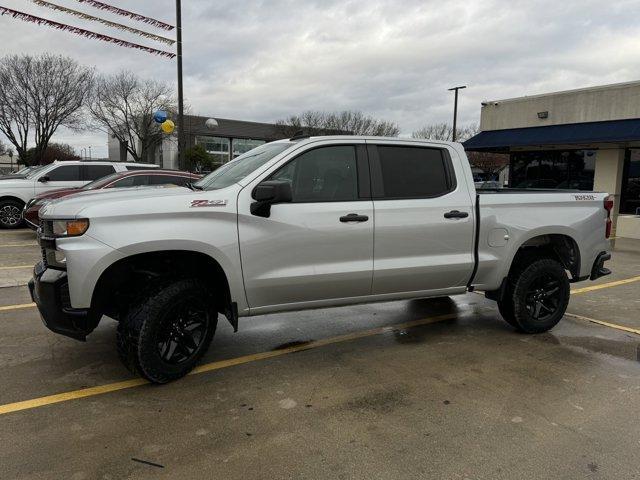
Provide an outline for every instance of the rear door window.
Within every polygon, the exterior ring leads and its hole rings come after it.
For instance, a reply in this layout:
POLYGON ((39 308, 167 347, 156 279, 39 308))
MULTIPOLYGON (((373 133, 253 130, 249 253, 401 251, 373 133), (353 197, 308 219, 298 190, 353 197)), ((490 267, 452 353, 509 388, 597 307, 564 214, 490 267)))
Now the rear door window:
POLYGON ((429 198, 441 196, 453 190, 454 186, 453 174, 448 155, 444 150, 436 148, 405 146, 380 145, 368 148, 372 161, 372 174, 374 198, 396 199, 429 198))
POLYGON ((115 168, 110 165, 82 165, 81 169, 84 181, 93 181, 114 173, 115 173, 115 168))

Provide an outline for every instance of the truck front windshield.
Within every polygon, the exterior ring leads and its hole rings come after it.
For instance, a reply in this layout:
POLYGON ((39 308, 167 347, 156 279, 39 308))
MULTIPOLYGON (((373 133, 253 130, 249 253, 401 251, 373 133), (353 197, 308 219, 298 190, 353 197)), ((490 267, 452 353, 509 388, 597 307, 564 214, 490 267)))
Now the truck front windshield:
POLYGON ((296 144, 292 142, 284 143, 268 143, 251 150, 219 168, 194 184, 195 188, 206 190, 215 190, 227 187, 241 180, 276 156, 296 144))

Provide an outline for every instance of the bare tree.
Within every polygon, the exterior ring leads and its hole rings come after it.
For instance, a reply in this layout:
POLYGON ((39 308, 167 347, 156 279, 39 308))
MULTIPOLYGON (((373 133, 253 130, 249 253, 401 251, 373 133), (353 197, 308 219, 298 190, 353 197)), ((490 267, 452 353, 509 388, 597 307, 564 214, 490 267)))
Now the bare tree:
POLYGON ((10 155, 10 153, 12 153, 11 149, 3 142, 0 139, 0 156, 3 155, 10 155))
POLYGON ((294 133, 301 130, 313 134, 344 134, 379 136, 393 137, 398 135, 400 130, 396 123, 375 118, 358 111, 327 112, 317 111, 306 111, 299 115, 295 115, 276 122, 281 128, 283 132, 289 136, 294 133))
POLYGON ((146 161, 156 145, 161 141, 164 135, 158 125, 153 119, 153 113, 158 110, 163 110, 172 112, 176 109, 173 90, 169 84, 140 78, 130 71, 123 71, 114 75, 101 77, 97 79, 89 105, 89 109, 94 120, 96 127, 114 137, 125 147, 135 161, 146 161))
POLYGON ((35 144, 35 154, 32 161, 39 163, 42 155, 58 128, 62 126, 74 129, 82 129, 82 108, 93 81, 93 70, 79 64, 71 58, 47 54, 38 56, 18 55, 4 57, 0 62, 0 130, 15 147, 21 161, 27 163, 27 145, 32 134, 35 144))
POLYGON ((0 62, 0 130, 15 148, 19 158, 20 163, 26 164, 31 121, 29 109, 29 89, 28 85, 31 74, 31 68, 32 60, 30 56, 21 60, 15 56, 3 58, 0 62))
MULTIPOLYGON (((434 124, 428 125, 412 133, 412 138, 419 139, 426 139, 447 141, 451 141, 453 137, 453 127, 449 124, 443 123, 434 124)), ((457 128, 456 141, 463 142, 478 133, 478 127, 474 124, 457 128)))
POLYGON ((488 178, 496 178, 500 170, 504 167, 509 164, 510 158, 509 154, 505 154, 490 152, 477 152, 471 151, 466 153, 471 166, 481 169, 488 178))

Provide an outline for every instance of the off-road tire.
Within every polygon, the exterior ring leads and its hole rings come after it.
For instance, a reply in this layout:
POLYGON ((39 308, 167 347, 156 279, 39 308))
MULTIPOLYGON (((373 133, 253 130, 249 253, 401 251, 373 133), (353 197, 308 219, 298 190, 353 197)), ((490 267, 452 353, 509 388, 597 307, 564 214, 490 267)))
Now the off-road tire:
POLYGON ((24 225, 24 221, 22 217, 22 212, 24 204, 16 200, 8 199, 0 200, 0 229, 15 229, 20 228, 24 225))
POLYGON ((514 316, 513 295, 508 286, 504 296, 502 299, 497 301, 498 308, 499 312, 504 320, 510 325, 515 328, 519 330, 519 326, 515 320, 514 316))
POLYGON ((507 294, 510 298, 503 303, 506 322, 512 320, 520 331, 531 334, 545 332, 553 328, 562 318, 566 311, 570 295, 570 286, 567 274, 563 266, 556 260, 549 258, 539 258, 528 262, 524 262, 510 275, 507 294), (549 285, 548 292, 554 292, 548 296, 545 290, 546 287, 535 288, 539 285, 549 285), (545 316, 536 318, 536 310, 540 316, 544 309, 545 316), (535 301, 536 295, 541 296, 543 300, 535 301), (540 294, 534 293, 542 289, 540 294), (542 307, 537 304, 542 303, 542 307))
POLYGON ((183 279, 168 283, 164 282, 148 290, 120 320, 117 331, 117 348, 120 359, 128 369, 153 383, 162 384, 181 378, 193 369, 208 350, 217 326, 217 314, 213 305, 213 300, 206 291, 195 279, 183 279), (158 337, 167 326, 174 325, 177 320, 170 318, 177 306, 191 302, 207 311, 206 322, 206 329, 194 353, 184 362, 177 364, 168 363, 161 356, 158 343, 158 337))

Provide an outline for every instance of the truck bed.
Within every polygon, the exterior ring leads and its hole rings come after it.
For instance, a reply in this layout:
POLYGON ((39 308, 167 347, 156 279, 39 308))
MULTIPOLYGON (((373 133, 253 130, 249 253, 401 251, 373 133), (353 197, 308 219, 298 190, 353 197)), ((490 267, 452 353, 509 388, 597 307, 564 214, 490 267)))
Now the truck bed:
POLYGON ((609 247, 609 243, 605 236, 607 213, 604 207, 604 200, 608 194, 590 191, 538 189, 490 189, 477 191, 475 208, 477 221, 477 271, 473 281, 473 287, 490 291, 500 285, 518 249, 522 246, 548 235, 564 236, 574 242, 579 252, 579 273, 581 277, 588 275, 598 254, 609 247))

